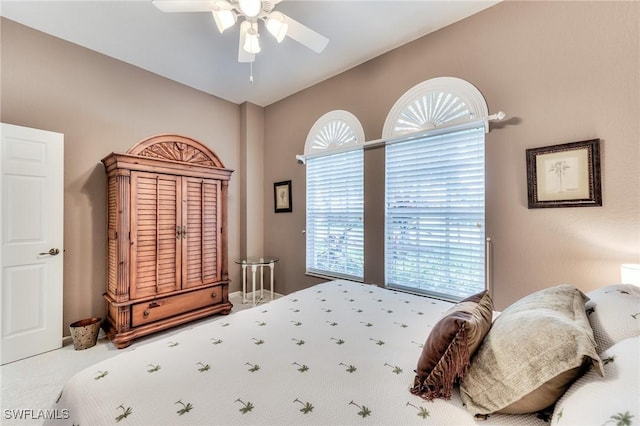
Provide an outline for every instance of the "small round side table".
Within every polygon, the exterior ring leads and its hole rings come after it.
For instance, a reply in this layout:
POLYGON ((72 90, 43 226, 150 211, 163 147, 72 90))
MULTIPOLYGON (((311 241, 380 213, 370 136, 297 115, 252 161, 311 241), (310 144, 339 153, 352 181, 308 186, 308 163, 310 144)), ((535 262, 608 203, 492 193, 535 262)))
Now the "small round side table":
POLYGON ((242 281, 243 285, 242 290, 242 304, 247 303, 246 297, 247 279, 247 266, 251 267, 252 279, 252 302, 254 306, 256 303, 256 271, 260 268, 260 300, 262 300, 264 296, 264 288, 263 269, 268 267, 270 270, 270 286, 271 300, 273 300, 274 290, 274 271, 275 263, 279 261, 279 259, 275 257, 266 256, 264 257, 249 257, 245 259, 237 260, 234 262, 242 266, 242 281))

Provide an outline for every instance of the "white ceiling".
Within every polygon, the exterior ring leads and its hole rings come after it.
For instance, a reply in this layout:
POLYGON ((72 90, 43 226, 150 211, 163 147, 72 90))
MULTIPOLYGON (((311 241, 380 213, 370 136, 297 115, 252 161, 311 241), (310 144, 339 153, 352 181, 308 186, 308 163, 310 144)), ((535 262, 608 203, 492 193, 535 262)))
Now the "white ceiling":
POLYGON ((381 54, 496 4, 501 0, 445 1, 419 0, 406 1, 358 0, 283 0, 275 8, 330 39, 326 49, 319 55, 287 37, 280 45, 260 26, 262 50, 253 65, 254 83, 249 82, 250 64, 237 62, 239 24, 220 35, 210 13, 163 13, 148 0, 93 0, 55 1, 1 0, 0 15, 17 22, 147 70, 186 85, 238 104, 248 101, 260 106, 265 106, 360 64, 381 54))

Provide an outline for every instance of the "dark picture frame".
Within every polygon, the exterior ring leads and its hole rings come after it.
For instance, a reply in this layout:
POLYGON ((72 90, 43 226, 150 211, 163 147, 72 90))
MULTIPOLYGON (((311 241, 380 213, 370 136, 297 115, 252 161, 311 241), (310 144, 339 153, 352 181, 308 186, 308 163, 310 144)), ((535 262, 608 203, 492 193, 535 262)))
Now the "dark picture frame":
POLYGON ((528 196, 528 208, 571 207, 581 207, 602 206, 600 159, 600 139, 588 140, 530 149, 526 149, 528 196))
POLYGON ((274 182, 274 209, 275 213, 292 212, 292 199, 291 184, 291 180, 274 182))

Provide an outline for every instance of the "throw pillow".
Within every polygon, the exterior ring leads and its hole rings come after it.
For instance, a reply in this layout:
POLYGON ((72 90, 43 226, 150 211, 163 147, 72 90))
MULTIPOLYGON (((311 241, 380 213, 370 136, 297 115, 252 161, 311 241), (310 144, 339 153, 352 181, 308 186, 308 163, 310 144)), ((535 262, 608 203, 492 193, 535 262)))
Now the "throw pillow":
POLYGON ((520 414, 540 411, 552 405, 587 367, 594 363, 602 371, 601 361, 596 352, 594 338, 585 310, 586 295, 573 286, 561 285, 536 292, 519 300, 507 308, 498 316, 475 357, 467 373, 461 382, 461 397, 467 409, 475 415, 485 415, 493 413, 520 414))
POLYGON ((629 284, 618 284, 599 288, 586 293, 590 300, 586 303, 588 317, 593 330, 598 352, 603 351, 626 338, 640 336, 640 287, 629 284))
POLYGON ((493 310, 493 304, 490 294, 485 290, 460 302, 443 314, 442 318, 434 326, 427 339, 418 362, 414 381, 410 391, 414 394, 428 400, 439 398, 449 399, 454 385, 465 373, 470 363, 470 359, 477 350, 491 326, 493 310))

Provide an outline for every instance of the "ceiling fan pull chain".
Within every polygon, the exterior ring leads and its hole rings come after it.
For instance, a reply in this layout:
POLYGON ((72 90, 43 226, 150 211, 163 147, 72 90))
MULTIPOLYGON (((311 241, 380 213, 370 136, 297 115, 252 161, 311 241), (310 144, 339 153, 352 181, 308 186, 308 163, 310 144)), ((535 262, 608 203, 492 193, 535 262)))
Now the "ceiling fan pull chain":
POLYGON ((250 62, 250 76, 249 80, 252 85, 254 81, 253 74, 253 62, 250 62))

